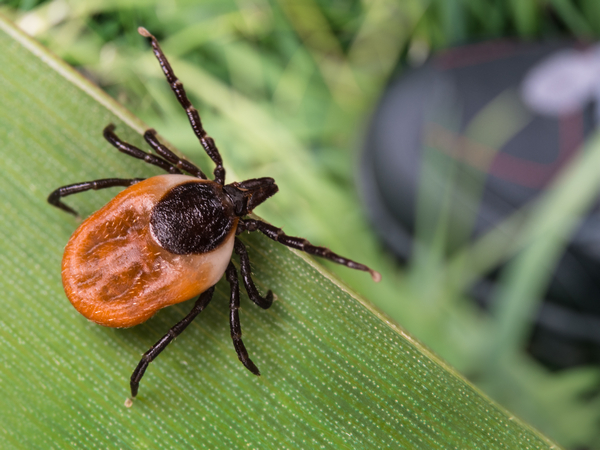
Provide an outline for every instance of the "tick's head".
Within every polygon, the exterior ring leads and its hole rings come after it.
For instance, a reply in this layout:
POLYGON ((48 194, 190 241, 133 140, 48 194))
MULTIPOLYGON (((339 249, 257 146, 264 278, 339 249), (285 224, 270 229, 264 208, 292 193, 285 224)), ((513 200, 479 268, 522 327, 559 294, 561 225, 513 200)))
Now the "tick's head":
POLYGON ((273 178, 267 177, 263 178, 251 179, 239 183, 235 182, 225 186, 223 189, 234 205, 234 210, 236 215, 241 217, 251 213, 254 208, 279 191, 273 178))

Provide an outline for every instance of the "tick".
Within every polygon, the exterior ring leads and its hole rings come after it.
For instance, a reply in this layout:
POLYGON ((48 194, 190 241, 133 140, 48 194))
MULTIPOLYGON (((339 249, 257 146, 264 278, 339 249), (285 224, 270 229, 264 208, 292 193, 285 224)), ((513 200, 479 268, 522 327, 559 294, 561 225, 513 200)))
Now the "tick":
POLYGON ((234 347, 240 362, 255 375, 261 374, 244 347, 238 311, 240 304, 238 273, 231 260, 234 251, 238 256, 243 283, 249 297, 259 308, 268 309, 273 301, 273 293, 269 290, 264 297, 260 295, 252 279, 249 257, 244 244, 236 237, 242 233, 258 231, 277 242, 358 270, 369 272, 375 281, 380 281, 380 274, 366 266, 336 254, 324 247, 314 246, 305 239, 286 235, 282 230, 263 221, 247 217, 253 209, 278 191, 274 179, 267 177, 225 184, 225 172, 221 157, 213 139, 207 135, 198 113, 189 100, 182 84, 175 75, 156 38, 141 26, 137 31, 149 40, 168 82, 187 115, 192 128, 202 147, 214 163, 214 180, 210 180, 197 166, 173 153, 158 140, 154 129, 144 132, 144 139, 157 154, 151 154, 121 140, 114 132, 116 126, 109 124, 102 133, 108 142, 122 152, 165 170, 168 174, 145 179, 137 178, 126 179, 110 178, 77 183, 58 188, 49 195, 47 202, 77 217, 77 212, 60 199, 81 192, 120 186, 127 187, 105 206, 81 223, 66 246, 62 262, 62 281, 67 297, 76 309, 89 320, 108 327, 130 327, 146 321, 160 309, 199 296, 190 313, 174 326, 144 354, 131 376, 130 383, 132 400, 137 395, 140 382, 148 366, 195 318, 210 303, 216 282, 224 275, 230 286, 230 329, 234 347))

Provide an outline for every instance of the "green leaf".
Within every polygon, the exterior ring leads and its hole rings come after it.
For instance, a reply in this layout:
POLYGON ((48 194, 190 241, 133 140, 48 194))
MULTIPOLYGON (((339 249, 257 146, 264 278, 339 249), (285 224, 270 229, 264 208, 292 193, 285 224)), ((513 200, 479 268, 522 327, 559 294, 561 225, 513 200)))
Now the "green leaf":
MULTIPOLYGON (((149 166, 120 154, 102 140, 101 129, 112 121, 123 138, 143 147, 142 124, 80 75, 0 17, 0 132, 2 171, 0 190, 2 198, 0 268, 3 312, 0 316, 0 442, 2 448, 317 448, 557 448, 551 442, 486 398, 435 356, 321 269, 313 260, 256 235, 246 238, 258 287, 263 293, 270 287, 279 298, 270 310, 259 310, 244 295, 241 315, 245 343, 263 375, 255 378, 238 361, 229 338, 227 285, 219 282, 213 303, 149 368, 132 409, 124 407, 130 373, 146 350, 191 308, 190 302, 163 310, 145 324, 125 330, 103 328, 80 317, 65 298, 60 281, 61 251, 77 224, 74 219, 46 203, 47 194, 60 185, 107 177, 141 177, 159 173, 149 166)), ((98 191, 71 197, 68 201, 85 216, 104 204, 115 191, 98 191)))

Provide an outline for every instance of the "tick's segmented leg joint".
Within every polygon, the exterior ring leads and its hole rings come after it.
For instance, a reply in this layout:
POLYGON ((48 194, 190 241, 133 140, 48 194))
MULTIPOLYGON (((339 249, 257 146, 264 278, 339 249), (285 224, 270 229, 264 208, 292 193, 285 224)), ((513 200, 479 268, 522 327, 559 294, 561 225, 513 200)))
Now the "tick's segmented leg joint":
POLYGON ((367 266, 341 256, 333 252, 327 248, 313 245, 305 239, 286 235, 281 229, 273 226, 262 221, 253 219, 243 219, 245 229, 249 231, 260 231, 271 239, 286 246, 300 250, 313 255, 321 257, 353 269, 369 272, 374 281, 380 281, 381 275, 367 266))
POLYGON ((260 375, 260 371, 250 358, 241 337, 242 333, 239 315, 240 300, 239 291, 239 286, 237 272, 232 262, 230 262, 226 270, 226 277, 231 289, 230 300, 230 331, 234 346, 239 359, 249 371, 256 375, 260 375))
POLYGON ((234 250, 240 259, 240 270, 245 288, 249 297, 255 304, 264 309, 268 309, 272 305, 274 296, 271 290, 269 290, 264 298, 259 293, 252 279, 250 261, 245 245, 236 237, 234 245, 234 250))
POLYGON ((60 200, 61 198, 78 193, 90 190, 98 190, 117 186, 128 187, 139 182, 144 180, 143 178, 125 179, 110 178, 77 183, 60 187, 50 194, 47 200, 50 204, 66 212, 78 217, 78 213, 60 200))
POLYGON ((205 308, 211 300, 215 289, 213 286, 199 296, 194 306, 188 315, 174 326, 158 341, 143 355, 138 365, 132 374, 130 381, 130 386, 132 398, 135 398, 138 392, 139 384, 149 364, 180 334, 184 331, 187 327, 205 308))
POLYGON ((193 106, 188 97, 182 82, 176 76, 172 68, 155 37, 144 28, 140 27, 138 31, 141 35, 149 39, 153 48, 153 51, 165 75, 170 86, 179 102, 185 110, 193 130, 203 148, 216 166, 214 172, 215 182, 224 185, 225 181, 225 170, 223 167, 221 157, 213 139, 209 137, 204 129, 198 112, 193 106))
POLYGON ((148 129, 144 134, 144 138, 146 141, 154 150, 158 154, 167 161, 175 166, 179 169, 189 173, 192 175, 202 179, 207 179, 206 175, 196 166, 186 159, 184 158, 180 158, 165 146, 159 142, 154 129, 148 129))
POLYGON ((104 128, 103 134, 106 140, 112 145, 120 151, 135 158, 140 159, 152 165, 154 165, 172 174, 181 174, 182 172, 176 167, 172 165, 167 161, 161 158, 146 152, 130 144, 123 141, 114 133, 115 128, 114 124, 110 124, 104 128))

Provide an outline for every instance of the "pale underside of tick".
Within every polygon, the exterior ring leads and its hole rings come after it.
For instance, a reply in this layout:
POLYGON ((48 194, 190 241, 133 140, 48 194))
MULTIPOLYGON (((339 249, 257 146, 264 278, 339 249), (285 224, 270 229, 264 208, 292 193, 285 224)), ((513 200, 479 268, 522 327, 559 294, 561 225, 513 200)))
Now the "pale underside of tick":
POLYGON ((188 116, 191 126, 201 145, 215 164, 214 180, 209 180, 199 168, 187 160, 176 155, 159 141, 154 130, 148 129, 143 137, 157 155, 148 153, 119 139, 112 124, 104 128, 104 137, 119 151, 165 170, 168 174, 145 179, 128 179, 110 178, 78 183, 61 187, 52 192, 48 198, 49 203, 73 215, 78 215, 71 207, 62 202, 61 198, 81 192, 119 186, 127 187, 106 205, 83 222, 70 239, 65 249, 62 266, 62 279, 67 296, 76 309, 87 318, 102 325, 113 327, 128 327, 144 322, 160 309, 199 296, 189 314, 169 330, 167 334, 146 352, 131 376, 130 384, 132 399, 137 395, 139 384, 148 366, 194 319, 210 303, 216 282, 224 275, 230 286, 230 321, 231 335, 238 358, 253 374, 260 375, 259 370, 249 357, 243 342, 238 310, 240 305, 238 273, 231 260, 233 251, 238 255, 243 283, 250 299, 261 308, 268 309, 274 300, 270 290, 263 298, 252 281, 249 257, 245 246, 236 236, 244 232, 259 231, 276 242, 370 274, 375 281, 380 281, 380 274, 364 265, 338 255, 324 247, 314 246, 305 239, 286 235, 282 230, 263 221, 247 217, 254 208, 277 192, 278 188, 273 179, 267 177, 225 184, 225 170, 214 140, 206 134, 197 111, 192 105, 155 38, 145 28, 139 28, 140 34, 150 40, 153 50, 172 89, 188 116))

